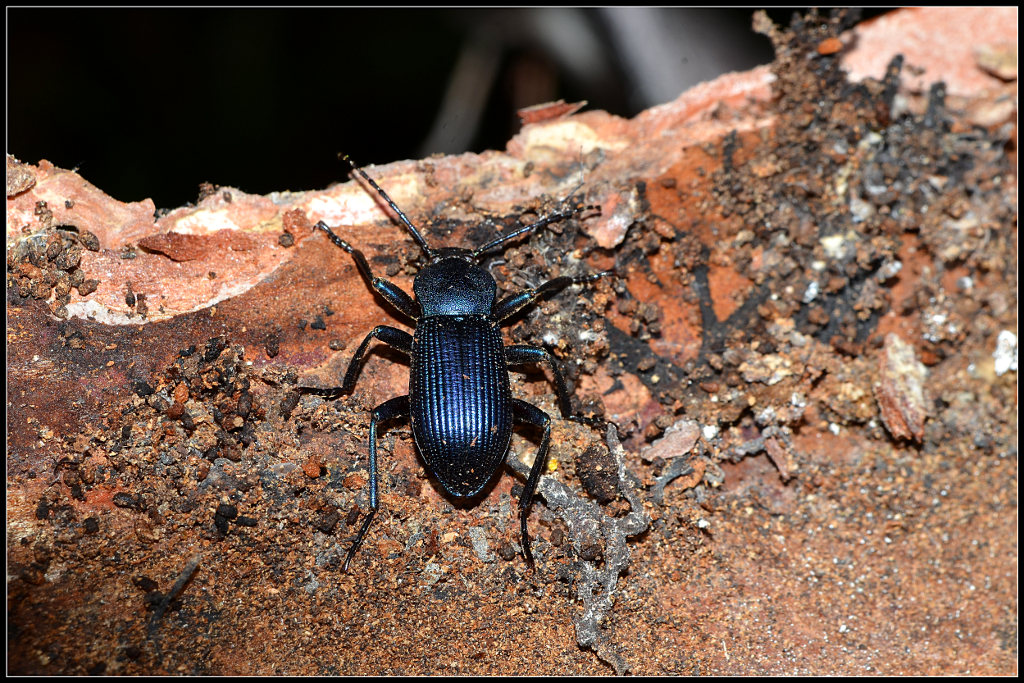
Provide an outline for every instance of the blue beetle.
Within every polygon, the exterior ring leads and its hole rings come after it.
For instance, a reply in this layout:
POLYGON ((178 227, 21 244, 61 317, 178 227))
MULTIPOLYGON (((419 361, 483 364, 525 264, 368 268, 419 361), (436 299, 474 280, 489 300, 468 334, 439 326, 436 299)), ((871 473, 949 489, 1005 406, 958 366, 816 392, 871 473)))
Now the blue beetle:
POLYGON ((574 284, 588 283, 611 274, 611 270, 578 277, 557 277, 538 286, 498 300, 496 280, 479 262, 484 254, 520 236, 595 207, 583 206, 560 210, 473 250, 461 248, 431 248, 417 228, 372 178, 345 156, 345 160, 389 205, 429 260, 413 279, 415 299, 390 281, 374 276, 364 255, 336 235, 322 220, 316 224, 337 246, 352 255, 361 275, 382 298, 415 323, 414 334, 387 325, 376 326, 357 348, 346 371, 340 393, 352 391, 370 341, 374 338, 407 355, 411 362, 409 393, 386 401, 372 410, 369 431, 370 509, 346 557, 342 571, 346 572, 379 507, 376 441, 379 422, 408 417, 416 444, 429 470, 449 495, 468 498, 481 492, 500 467, 508 450, 514 422, 542 428, 543 436, 518 505, 524 558, 532 567, 533 559, 527 527, 528 511, 547 458, 551 429, 549 416, 540 409, 511 395, 508 369, 543 362, 551 368, 563 418, 598 427, 606 422, 572 413, 569 394, 560 367, 548 349, 526 345, 504 346, 499 325, 539 298, 574 284))

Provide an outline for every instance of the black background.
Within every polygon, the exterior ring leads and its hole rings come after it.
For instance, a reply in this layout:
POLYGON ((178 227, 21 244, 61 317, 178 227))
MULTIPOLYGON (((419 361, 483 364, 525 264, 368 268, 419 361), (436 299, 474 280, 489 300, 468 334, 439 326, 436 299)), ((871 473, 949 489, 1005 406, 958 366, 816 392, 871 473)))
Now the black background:
MULTIPOLYGON (((7 9, 8 52, 7 152, 30 164, 44 158, 63 168, 73 168, 120 201, 137 201, 151 196, 159 207, 171 208, 195 200, 200 181, 233 186, 250 193, 321 188, 348 177, 336 154, 345 152, 362 165, 437 154, 502 148, 519 127, 517 108, 555 99, 587 100, 590 107, 627 117, 673 98, 693 85, 728 71, 745 70, 772 60, 770 42, 750 29, 752 10, 606 9, 82 9, 7 9), (472 76, 466 97, 446 99, 448 84, 460 61, 472 76), (655 63, 637 57, 638 51, 656 55, 655 63)), ((787 25, 793 10, 771 10, 773 20, 787 25)))

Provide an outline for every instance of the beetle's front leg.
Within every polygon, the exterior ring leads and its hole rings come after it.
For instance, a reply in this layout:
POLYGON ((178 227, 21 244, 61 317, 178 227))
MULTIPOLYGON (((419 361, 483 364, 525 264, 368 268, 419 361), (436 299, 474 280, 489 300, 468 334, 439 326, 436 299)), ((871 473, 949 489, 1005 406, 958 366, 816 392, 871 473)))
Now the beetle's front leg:
POLYGON ((560 290, 571 285, 589 283, 606 276, 613 275, 613 271, 603 271, 601 272, 578 277, 563 276, 552 279, 535 288, 531 288, 517 294, 510 295, 495 304, 493 316, 500 323, 507 319, 525 307, 531 304, 541 297, 560 290))
POLYGON ((359 271, 364 280, 390 304, 414 321, 420 318, 420 307, 406 292, 390 281, 374 276, 368 262, 362 252, 337 236, 323 221, 319 221, 315 227, 324 231, 335 245, 352 255, 359 271))
POLYGON ((372 411, 369 432, 369 463, 370 511, 364 521, 347 555, 342 571, 347 572, 350 562, 361 544, 379 507, 377 469, 376 439, 378 422, 404 417, 410 415, 409 397, 406 395, 393 398, 379 405, 372 411))

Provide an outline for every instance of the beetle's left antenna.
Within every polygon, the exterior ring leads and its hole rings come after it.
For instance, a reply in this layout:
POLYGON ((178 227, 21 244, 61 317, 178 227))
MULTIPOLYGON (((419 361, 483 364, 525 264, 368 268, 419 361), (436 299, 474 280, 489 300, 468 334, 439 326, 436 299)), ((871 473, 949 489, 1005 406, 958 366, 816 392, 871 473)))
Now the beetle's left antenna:
POLYGON ((365 180, 376 190, 389 206, 398 216, 411 234, 414 240, 421 247, 428 257, 432 257, 436 254, 429 246, 425 239, 417 228, 379 185, 360 168, 357 167, 347 154, 339 156, 350 165, 353 171, 358 173, 365 180))

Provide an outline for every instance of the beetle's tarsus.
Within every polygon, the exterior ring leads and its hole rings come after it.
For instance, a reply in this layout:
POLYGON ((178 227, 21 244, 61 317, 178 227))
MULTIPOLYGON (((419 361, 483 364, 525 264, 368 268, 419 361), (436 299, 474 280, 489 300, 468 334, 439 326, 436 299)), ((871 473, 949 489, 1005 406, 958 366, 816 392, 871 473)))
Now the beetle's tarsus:
POLYGON ((375 515, 376 510, 371 510, 367 515, 359 531, 348 552, 342 568, 342 573, 347 573, 351 562, 362 542, 366 534, 375 515))

